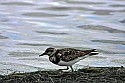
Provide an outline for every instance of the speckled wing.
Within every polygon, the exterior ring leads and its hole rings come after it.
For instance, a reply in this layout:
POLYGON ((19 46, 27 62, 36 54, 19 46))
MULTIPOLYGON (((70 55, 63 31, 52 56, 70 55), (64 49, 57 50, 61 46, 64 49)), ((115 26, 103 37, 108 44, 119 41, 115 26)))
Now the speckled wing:
POLYGON ((79 58, 77 57, 81 57, 91 53, 93 51, 94 51, 94 49, 92 50, 86 50, 82 51, 84 50, 79 50, 71 48, 66 48, 62 49, 58 49, 58 54, 57 54, 60 58, 61 60, 66 62, 79 58))

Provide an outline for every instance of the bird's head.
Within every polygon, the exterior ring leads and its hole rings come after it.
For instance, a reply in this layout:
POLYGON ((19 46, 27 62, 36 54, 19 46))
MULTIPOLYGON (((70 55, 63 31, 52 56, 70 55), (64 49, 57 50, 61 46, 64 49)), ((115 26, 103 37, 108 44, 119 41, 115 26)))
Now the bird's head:
POLYGON ((48 55, 49 57, 54 51, 55 53, 56 49, 51 47, 52 48, 47 48, 45 52, 38 56, 48 55))

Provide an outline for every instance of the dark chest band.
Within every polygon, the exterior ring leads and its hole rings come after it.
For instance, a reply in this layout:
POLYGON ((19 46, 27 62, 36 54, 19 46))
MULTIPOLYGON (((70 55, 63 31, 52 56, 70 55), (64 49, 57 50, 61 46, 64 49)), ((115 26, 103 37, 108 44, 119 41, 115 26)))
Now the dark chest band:
POLYGON ((60 62, 60 57, 58 56, 50 56, 49 59, 52 63, 57 64, 60 62), (55 61, 51 61, 50 59, 51 57, 55 57, 55 61))

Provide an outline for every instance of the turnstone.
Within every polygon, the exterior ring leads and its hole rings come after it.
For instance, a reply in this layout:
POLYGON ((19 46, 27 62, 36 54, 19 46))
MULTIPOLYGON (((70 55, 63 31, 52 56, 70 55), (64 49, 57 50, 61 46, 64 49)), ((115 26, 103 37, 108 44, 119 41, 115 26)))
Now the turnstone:
POLYGON ((67 48, 59 49, 51 48, 47 48, 45 52, 42 54, 38 56, 48 55, 49 56, 49 60, 53 63, 60 66, 67 66, 67 69, 59 69, 62 70, 68 70, 69 68, 70 67, 73 73, 73 71, 74 71, 72 67, 72 65, 81 60, 89 56, 95 55, 98 54, 97 50, 96 49, 86 50, 80 50, 72 48, 67 48))

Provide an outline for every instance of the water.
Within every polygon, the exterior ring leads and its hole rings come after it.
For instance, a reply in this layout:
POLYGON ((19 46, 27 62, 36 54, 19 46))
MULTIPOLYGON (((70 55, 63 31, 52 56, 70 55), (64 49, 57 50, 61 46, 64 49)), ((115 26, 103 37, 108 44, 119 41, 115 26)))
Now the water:
POLYGON ((73 66, 75 70, 76 69, 87 66, 87 65, 92 66, 121 66, 121 65, 125 66, 125 4, 125 0, 69 0, 22 0, 24 1, 16 0, 0 0, 0 74, 8 74, 14 72, 25 72, 50 69, 57 69, 65 67, 60 67, 50 63, 47 56, 39 57, 38 55, 43 52, 47 47, 51 47, 62 48, 69 47, 81 49, 89 49, 94 48, 99 50, 100 54, 98 55, 87 58, 77 63, 73 66))

